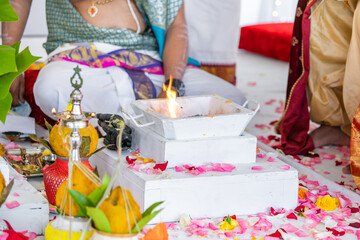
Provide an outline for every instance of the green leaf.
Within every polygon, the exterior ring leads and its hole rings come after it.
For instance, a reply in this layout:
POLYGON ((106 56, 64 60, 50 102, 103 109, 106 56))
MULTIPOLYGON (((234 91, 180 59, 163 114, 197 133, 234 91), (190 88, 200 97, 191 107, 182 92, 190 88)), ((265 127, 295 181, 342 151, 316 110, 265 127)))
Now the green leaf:
POLYGON ((86 157, 88 153, 89 155, 90 149, 91 140, 90 136, 85 136, 81 138, 80 153, 80 157, 86 157))
POLYGON ((111 227, 109 222, 105 214, 99 209, 91 207, 87 207, 86 209, 88 214, 92 219, 93 222, 96 229, 99 230, 103 232, 111 233, 111 227))
POLYGON ((11 47, 15 49, 15 54, 17 55, 19 53, 20 45, 21 41, 19 41, 17 42, 11 46, 11 47))
MULTIPOLYGON (((10 110, 12 99, 11 94, 9 97, 9 90, 12 83, 14 79, 28 68, 32 63, 36 61, 40 57, 35 57, 31 55, 28 48, 26 48, 20 53, 15 56, 15 59, 17 67, 17 71, 15 72, 11 72, 1 75, 0 76, 0 120, 4 123, 9 110, 10 110), (9 101, 11 98, 10 104, 9 106, 9 101)), ((18 44, 14 44, 13 47, 19 46, 18 45, 18 44)), ((0 65, 0 69, 4 66, 0 65)))
POLYGON ((155 217, 158 213, 162 211, 164 209, 161 209, 157 211, 150 214, 143 218, 138 222, 137 223, 131 231, 132 234, 139 233, 148 222, 155 217))
POLYGON ((11 108, 12 98, 11 94, 9 92, 1 99, 0 100, 0 120, 4 125, 5 123, 6 117, 8 113, 10 108, 11 108))
POLYGON ((145 210, 142 214, 142 218, 143 218, 152 213, 152 212, 157 206, 161 205, 164 201, 159 201, 161 202, 157 202, 153 204, 145 210))
POLYGON ((16 50, 12 47, 10 46, 0 45, 0 76, 7 73, 13 72, 17 72, 17 67, 15 59, 16 54, 16 50))
POLYGON ((88 198, 94 205, 95 206, 97 205, 103 196, 107 188, 110 181, 110 179, 106 173, 105 174, 102 180, 102 185, 98 188, 93 191, 88 197, 88 198))
POLYGON ((67 189, 67 190, 74 201, 79 207, 80 209, 77 215, 78 216, 87 216, 86 207, 95 207, 93 203, 83 194, 77 191, 69 189, 67 189))
POLYGON ((0 21, 3 22, 7 22, 16 21, 19 19, 16 13, 13 9, 9 1, 10 0, 0 0, 0 21))
POLYGON ((107 145, 102 147, 98 149, 89 155, 87 156, 89 157, 93 155, 98 152, 102 151, 104 149, 110 147, 108 146, 112 146, 116 144, 109 144, 107 145))
POLYGON ((31 134, 28 135, 30 139, 36 142, 39 142, 40 143, 54 154, 56 154, 56 153, 52 148, 49 142, 46 140, 39 138, 35 135, 31 134))
POLYGON ((28 47, 21 52, 21 53, 17 54, 15 58, 18 72, 11 72, 6 74, 0 75, 0 99, 8 93, 11 85, 14 79, 28 68, 32 63, 36 61, 40 57, 35 57, 30 54, 28 47))
POLYGON ((52 129, 52 127, 50 123, 44 118, 44 121, 45 125, 47 128, 49 132, 50 133, 52 129))

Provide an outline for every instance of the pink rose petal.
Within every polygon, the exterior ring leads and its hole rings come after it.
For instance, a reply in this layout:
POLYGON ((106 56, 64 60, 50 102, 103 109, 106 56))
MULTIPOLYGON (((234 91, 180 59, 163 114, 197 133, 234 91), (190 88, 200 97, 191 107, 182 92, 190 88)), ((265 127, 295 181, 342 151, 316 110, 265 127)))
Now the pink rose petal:
POLYGON ((20 204, 16 201, 12 201, 10 202, 6 202, 5 204, 7 208, 12 209, 20 206, 20 204))
POLYGON ((270 105, 274 103, 275 102, 277 101, 274 99, 270 99, 269 101, 265 102, 266 105, 270 105))
POLYGON ((263 170, 263 167, 259 166, 254 166, 250 169, 255 171, 259 171, 263 170))
POLYGON ((285 170, 289 170, 290 168, 290 166, 288 165, 282 165, 281 164, 280 169, 285 170))
POLYGON ((235 233, 233 232, 226 232, 223 234, 227 237, 231 238, 235 236, 235 233))
POLYGON ((15 197, 20 197, 20 195, 18 193, 14 192, 13 195, 15 197))
POLYGON ((4 146, 5 150, 17 148, 20 148, 21 146, 13 142, 11 142, 5 145, 4 146))
POLYGON ((7 239, 9 235, 9 234, 4 232, 0 232, 0 240, 7 240, 7 239))
POLYGON ((219 230, 220 229, 215 226, 213 225, 215 224, 209 223, 209 228, 214 231, 215 231, 219 230))

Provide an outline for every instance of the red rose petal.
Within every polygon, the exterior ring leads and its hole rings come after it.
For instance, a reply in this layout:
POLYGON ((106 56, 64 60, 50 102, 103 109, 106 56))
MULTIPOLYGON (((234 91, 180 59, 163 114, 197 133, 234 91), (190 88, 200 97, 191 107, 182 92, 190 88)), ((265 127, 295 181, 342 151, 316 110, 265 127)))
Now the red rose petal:
POLYGON ((332 228, 333 229, 329 228, 325 228, 329 231, 331 231, 334 236, 341 236, 345 235, 345 231, 337 231, 336 229, 332 228))
POLYGON ((296 215, 293 213, 291 213, 286 216, 288 219, 293 219, 297 220, 298 219, 296 215))
POLYGON ((133 159, 128 156, 126 156, 126 160, 128 163, 129 164, 133 164, 136 160, 136 158, 133 159))
POLYGON ((167 162, 159 164, 156 164, 154 167, 154 169, 158 169, 162 171, 165 171, 167 167, 168 163, 168 160, 167 162))
POLYGON ((349 226, 352 227, 356 228, 360 228, 360 222, 356 222, 354 223, 350 223, 349 226))
POLYGON ((351 208, 350 206, 351 212, 352 213, 356 213, 360 211, 360 209, 358 208, 351 208))
POLYGON ((278 238, 280 239, 282 236, 281 234, 277 229, 277 231, 269 235, 266 236, 278 238))

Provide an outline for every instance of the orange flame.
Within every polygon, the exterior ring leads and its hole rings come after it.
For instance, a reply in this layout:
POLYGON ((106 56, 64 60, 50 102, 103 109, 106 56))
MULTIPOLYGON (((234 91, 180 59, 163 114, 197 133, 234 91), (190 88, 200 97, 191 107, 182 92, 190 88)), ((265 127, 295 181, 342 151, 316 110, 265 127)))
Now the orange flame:
POLYGON ((56 112, 55 108, 52 108, 51 112, 53 113, 51 114, 55 114, 56 112))
POLYGON ((163 84, 163 91, 167 92, 166 93, 167 99, 167 104, 171 119, 172 118, 176 118, 177 116, 177 108, 178 104, 176 101, 176 91, 174 91, 171 89, 172 85, 172 80, 173 80, 171 75, 170 74, 169 84, 167 88, 165 84, 163 84))

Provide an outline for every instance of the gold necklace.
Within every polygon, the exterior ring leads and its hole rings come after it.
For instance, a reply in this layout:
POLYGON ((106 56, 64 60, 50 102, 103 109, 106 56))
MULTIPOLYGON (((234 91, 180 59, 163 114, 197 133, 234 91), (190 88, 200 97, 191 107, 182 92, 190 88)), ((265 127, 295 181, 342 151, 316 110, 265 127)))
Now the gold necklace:
POLYGON ((106 4, 113 1, 114 0, 110 0, 98 1, 92 0, 92 4, 91 5, 88 9, 88 15, 89 13, 90 17, 94 17, 96 16, 98 12, 98 8, 95 5, 95 4, 102 5, 106 4))

